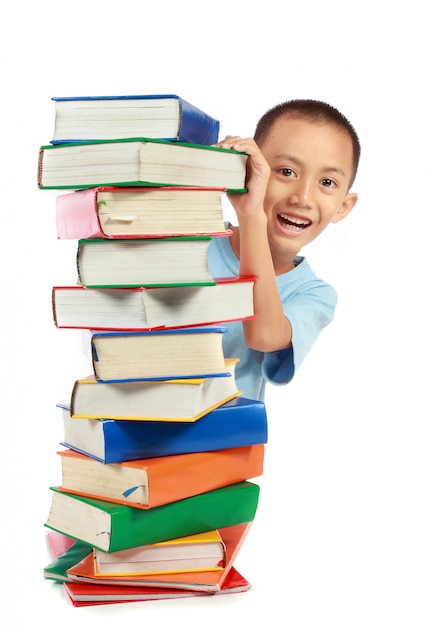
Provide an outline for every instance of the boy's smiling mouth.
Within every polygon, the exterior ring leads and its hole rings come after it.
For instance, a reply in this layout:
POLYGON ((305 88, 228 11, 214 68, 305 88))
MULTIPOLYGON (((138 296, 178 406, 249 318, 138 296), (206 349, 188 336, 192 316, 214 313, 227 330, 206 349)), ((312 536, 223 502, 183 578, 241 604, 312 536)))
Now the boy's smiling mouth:
POLYGON ((312 224, 311 220, 306 218, 302 218, 291 215, 286 214, 278 213, 277 218, 280 224, 286 229, 293 232, 301 233, 312 224))

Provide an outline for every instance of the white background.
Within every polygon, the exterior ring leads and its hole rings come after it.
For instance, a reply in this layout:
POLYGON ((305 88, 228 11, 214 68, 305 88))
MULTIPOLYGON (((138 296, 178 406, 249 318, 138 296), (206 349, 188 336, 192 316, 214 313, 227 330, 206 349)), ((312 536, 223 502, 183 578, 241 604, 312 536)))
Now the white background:
POLYGON ((270 622, 295 626, 431 625, 432 569, 430 354, 431 101, 430 97, 431 43, 427 4, 418 0, 351 4, 337 0, 288 3, 276 1, 160 2, 77 0, 72 3, 43 1, 31 3, 15 2, 3 9, 1 47, 2 70, 1 287, 1 538, 1 621, 6 626, 22 625, 34 617, 48 624, 112 624, 129 619, 142 623, 190 625, 270 622), (55 403, 68 400, 73 380, 90 372, 81 355, 80 335, 53 328, 50 299, 51 285, 75 283, 75 243, 56 241, 54 218, 55 193, 36 189, 38 148, 52 138, 54 113, 51 96, 176 93, 221 120, 221 134, 252 135, 257 118, 276 102, 299 97, 323 99, 344 111, 358 129, 364 151, 355 190, 361 199, 348 221, 332 227, 305 252, 317 273, 335 285, 341 298, 333 325, 327 328, 290 386, 268 391, 269 440, 257 519, 235 565, 253 585, 251 592, 234 596, 73 609, 59 589, 41 578, 47 560, 43 527, 50 504, 49 486, 59 481, 58 442, 62 439, 61 415, 55 403))

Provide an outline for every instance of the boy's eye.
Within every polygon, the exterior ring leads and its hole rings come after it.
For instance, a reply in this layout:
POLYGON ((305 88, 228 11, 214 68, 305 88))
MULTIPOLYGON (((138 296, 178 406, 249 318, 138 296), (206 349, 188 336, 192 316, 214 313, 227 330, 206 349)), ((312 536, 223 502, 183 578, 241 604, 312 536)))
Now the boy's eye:
POLYGON ((334 186, 334 182, 330 179, 322 179, 321 184, 326 187, 332 187, 334 186))
POLYGON ((282 168, 280 171, 283 176, 290 177, 294 176, 294 171, 290 168, 282 168))

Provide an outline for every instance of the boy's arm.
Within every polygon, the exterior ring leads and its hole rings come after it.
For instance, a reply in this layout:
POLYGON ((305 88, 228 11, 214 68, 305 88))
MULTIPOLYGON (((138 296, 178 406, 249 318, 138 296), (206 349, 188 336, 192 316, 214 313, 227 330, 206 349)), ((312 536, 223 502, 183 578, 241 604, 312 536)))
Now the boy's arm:
POLYGON ((290 323, 284 313, 277 285, 267 232, 267 216, 264 210, 264 200, 271 169, 254 140, 229 136, 217 145, 226 148, 230 148, 248 153, 246 186, 249 191, 245 194, 231 194, 230 199, 237 216, 239 228, 240 262, 240 275, 254 275, 258 279, 254 287, 254 301, 255 319, 243 321, 246 343, 253 349, 264 352, 270 352, 288 348, 291 343, 292 331, 290 323))

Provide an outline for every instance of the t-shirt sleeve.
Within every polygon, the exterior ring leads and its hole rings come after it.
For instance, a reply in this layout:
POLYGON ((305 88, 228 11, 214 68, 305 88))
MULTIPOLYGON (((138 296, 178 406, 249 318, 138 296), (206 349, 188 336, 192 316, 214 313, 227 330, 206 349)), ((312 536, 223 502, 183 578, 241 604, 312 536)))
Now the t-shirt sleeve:
POLYGON ((295 297, 283 303, 285 314, 291 323, 292 331, 292 345, 286 349, 265 354, 262 365, 262 371, 266 380, 275 385, 283 385, 289 383, 324 328, 333 320, 334 312, 337 302, 337 295, 333 287, 325 283, 320 283, 304 293, 297 293, 295 297))

